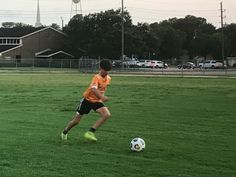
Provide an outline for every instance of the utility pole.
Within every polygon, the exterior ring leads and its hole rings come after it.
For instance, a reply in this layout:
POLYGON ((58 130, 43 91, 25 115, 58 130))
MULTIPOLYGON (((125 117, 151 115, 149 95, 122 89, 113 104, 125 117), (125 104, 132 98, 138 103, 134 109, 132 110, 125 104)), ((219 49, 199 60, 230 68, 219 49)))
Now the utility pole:
POLYGON ((124 60, 124 5, 123 0, 122 1, 121 15, 122 21, 121 26, 122 30, 121 28, 122 33, 121 31, 122 35, 121 33, 122 36, 120 37, 122 38, 121 43, 121 60, 124 60))
MULTIPOLYGON (((224 51, 225 47, 224 34, 224 14, 225 10, 223 10, 223 4, 221 1, 220 5, 221 19, 221 38, 222 42, 221 40, 222 44, 222 50, 221 48, 222 52, 222 60, 224 66, 225 56, 225 49, 224 51)), ((227 66, 227 61, 226 63, 226 68, 227 66)))

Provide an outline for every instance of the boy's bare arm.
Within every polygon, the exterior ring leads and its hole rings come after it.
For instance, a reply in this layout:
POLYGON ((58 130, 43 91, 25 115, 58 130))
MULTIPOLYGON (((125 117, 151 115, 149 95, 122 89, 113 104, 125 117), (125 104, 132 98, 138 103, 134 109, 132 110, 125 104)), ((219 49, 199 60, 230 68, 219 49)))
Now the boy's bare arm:
POLYGON ((108 97, 101 94, 96 88, 93 88, 91 89, 93 93, 94 92, 96 96, 96 97, 100 99, 104 102, 108 101, 108 97))

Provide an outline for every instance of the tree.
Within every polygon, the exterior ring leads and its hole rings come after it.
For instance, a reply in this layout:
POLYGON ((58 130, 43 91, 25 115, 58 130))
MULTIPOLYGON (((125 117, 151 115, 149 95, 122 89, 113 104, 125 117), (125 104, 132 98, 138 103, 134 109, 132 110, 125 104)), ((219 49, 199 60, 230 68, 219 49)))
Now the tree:
MULTIPOLYGON (((179 18, 181 19, 174 18, 161 22, 161 24, 165 25, 169 25, 173 27, 175 29, 180 31, 185 34, 181 36, 185 37, 183 39, 183 47, 182 49, 186 51, 191 58, 193 58, 196 56, 201 55, 206 56, 207 54, 205 53, 208 53, 206 48, 204 48, 207 43, 209 44, 209 36, 213 35, 216 31, 216 28, 211 24, 207 23, 206 19, 200 17, 196 17, 191 15, 188 15, 184 18, 179 18)), ((214 45, 213 43, 210 44, 214 45)), ((209 53, 213 53, 211 52, 209 52, 209 53)))
POLYGON ((3 28, 10 28, 14 27, 14 24, 16 23, 12 22, 3 22, 2 25, 3 28))
POLYGON ((33 27, 30 25, 22 23, 8 22, 3 22, 2 25, 3 28, 8 28, 21 27, 33 27))
POLYGON ((126 38, 125 38, 127 50, 126 50, 129 55, 135 54, 140 58, 149 58, 149 54, 152 53, 156 52, 158 48, 160 43, 159 39, 155 34, 151 33, 150 32, 150 28, 149 24, 145 23, 138 23, 138 25, 137 26, 133 26, 127 30, 127 27, 126 30, 126 38))
POLYGON ((54 23, 53 24, 52 22, 51 27, 55 29, 60 30, 60 26, 58 24, 54 23))
POLYGON ((228 44, 229 42, 227 49, 228 49, 227 54, 230 56, 236 56, 236 44, 235 46, 236 42, 236 24, 234 23, 231 24, 226 26, 224 30, 224 33, 228 40, 228 44))
POLYGON ((184 39, 184 37, 183 33, 178 30, 175 29, 171 26, 167 24, 159 24, 155 23, 150 25, 151 31, 153 33, 158 37, 160 41, 158 50, 158 54, 159 58, 164 59, 169 59, 174 57, 178 57, 180 56, 182 52, 182 48, 184 39))
MULTIPOLYGON (((92 14, 87 15, 83 17, 77 15, 72 18, 69 23, 64 30, 68 35, 69 37, 67 41, 67 49, 71 51, 76 57, 79 57, 85 55, 93 57, 119 58, 121 54, 120 55, 121 45, 121 19, 120 13, 121 14, 120 8, 119 10, 110 10, 103 12, 92 14)), ((124 13, 125 23, 125 29, 132 27, 132 22, 129 14, 126 10, 124 13)))

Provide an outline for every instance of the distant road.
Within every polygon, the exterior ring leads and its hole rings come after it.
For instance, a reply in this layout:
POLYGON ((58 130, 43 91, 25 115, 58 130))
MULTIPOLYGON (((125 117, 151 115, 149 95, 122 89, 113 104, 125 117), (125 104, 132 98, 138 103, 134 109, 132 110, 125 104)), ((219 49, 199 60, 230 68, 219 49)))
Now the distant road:
MULTIPOLYGON (((236 78, 236 68, 232 69, 201 69, 197 68, 193 69, 179 69, 175 67, 170 67, 166 69, 150 68, 113 68, 111 72, 112 74, 127 75, 147 75, 152 76, 150 75, 165 76, 174 76, 178 77, 179 76, 183 77, 181 76, 203 77, 210 76, 229 77, 236 78)), ((98 68, 47 68, 34 67, 36 68, 28 67, 10 67, 6 68, 0 67, 0 75, 4 74, 23 73, 29 74, 30 73, 34 74, 39 73, 39 74, 54 73, 61 74, 66 73, 70 74, 83 73, 94 73, 98 71, 98 68)))
POLYGON ((148 68, 132 68, 116 69, 115 67, 112 73, 117 73, 115 72, 122 73, 132 74, 156 75, 180 75, 199 76, 235 76, 236 78, 236 68, 234 69, 201 69, 197 68, 193 69, 179 69, 174 67, 170 67, 166 69, 148 68))

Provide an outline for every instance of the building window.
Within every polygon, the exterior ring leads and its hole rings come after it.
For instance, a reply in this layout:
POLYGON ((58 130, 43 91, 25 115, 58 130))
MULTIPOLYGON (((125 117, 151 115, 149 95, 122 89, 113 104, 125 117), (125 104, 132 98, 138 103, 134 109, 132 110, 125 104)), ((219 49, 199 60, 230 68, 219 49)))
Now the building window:
POLYGON ((0 45, 19 45, 21 41, 20 39, 14 38, 0 38, 0 45))

